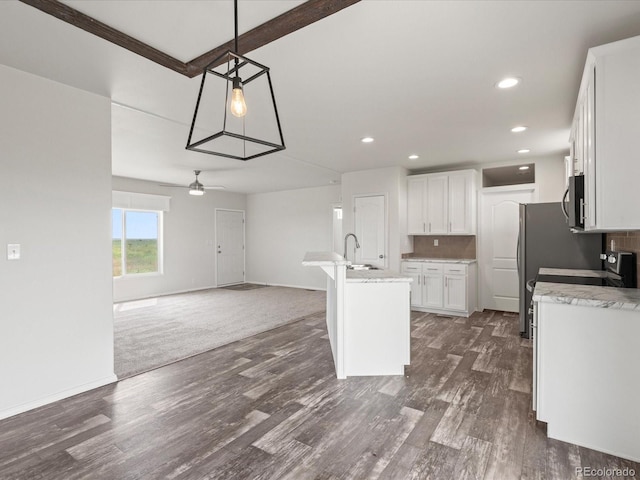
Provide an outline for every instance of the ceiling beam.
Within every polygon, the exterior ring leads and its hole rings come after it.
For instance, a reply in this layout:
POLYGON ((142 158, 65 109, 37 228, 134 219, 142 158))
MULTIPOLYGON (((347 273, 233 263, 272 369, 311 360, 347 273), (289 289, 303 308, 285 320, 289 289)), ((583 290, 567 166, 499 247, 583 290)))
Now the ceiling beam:
MULTIPOLYGON (((238 54, 244 55, 263 46, 320 20, 356 3, 361 0, 309 0, 304 3, 270 20, 238 37, 238 54)), ((187 63, 187 75, 191 78, 202 73, 203 69, 218 57, 228 50, 234 50, 234 39, 192 60, 187 63)), ((224 58, 218 65, 225 62, 224 58)))
MULTIPOLYGON (((56 0, 19 0, 23 3, 27 4, 72 25, 128 50, 160 65, 191 78, 201 74, 206 66, 227 50, 233 50, 234 44, 233 39, 186 63, 182 62, 167 54, 144 43, 56 0)), ((318 21, 360 1, 361 0, 309 0, 304 3, 239 36, 238 41, 238 53, 243 55, 318 21)))
POLYGON ((139 55, 160 65, 185 75, 187 70, 187 65, 163 52, 152 47, 97 20, 56 0, 20 0, 21 2, 36 8, 61 20, 139 55))

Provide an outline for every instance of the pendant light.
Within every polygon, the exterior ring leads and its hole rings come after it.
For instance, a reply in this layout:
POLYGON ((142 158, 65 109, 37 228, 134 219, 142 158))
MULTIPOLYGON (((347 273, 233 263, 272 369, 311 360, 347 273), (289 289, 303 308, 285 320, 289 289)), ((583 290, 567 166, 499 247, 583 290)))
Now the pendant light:
POLYGON ((238 41, 238 0, 234 0, 234 50, 228 50, 204 68, 199 92, 187 143, 186 149, 218 156, 242 160, 249 160, 285 149, 269 68, 239 54, 238 41))

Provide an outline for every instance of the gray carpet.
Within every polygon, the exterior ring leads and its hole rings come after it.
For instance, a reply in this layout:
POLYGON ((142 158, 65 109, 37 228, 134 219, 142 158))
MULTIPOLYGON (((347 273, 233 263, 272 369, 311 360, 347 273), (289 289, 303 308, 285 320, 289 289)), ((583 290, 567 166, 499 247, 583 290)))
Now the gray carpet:
POLYGON ((120 379, 132 376, 282 325, 316 313, 325 309, 325 292, 281 287, 268 287, 246 290, 215 289, 114 304, 115 372, 120 379))

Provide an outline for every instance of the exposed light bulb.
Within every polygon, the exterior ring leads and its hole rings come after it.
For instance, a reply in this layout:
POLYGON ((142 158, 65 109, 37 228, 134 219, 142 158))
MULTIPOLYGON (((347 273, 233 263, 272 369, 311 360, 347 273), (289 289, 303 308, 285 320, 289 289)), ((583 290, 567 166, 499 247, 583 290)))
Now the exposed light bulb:
POLYGON ((241 80, 238 76, 233 79, 233 87, 231 99, 230 109, 232 114, 237 117, 244 117, 247 112, 247 108, 243 93, 243 90, 241 80))

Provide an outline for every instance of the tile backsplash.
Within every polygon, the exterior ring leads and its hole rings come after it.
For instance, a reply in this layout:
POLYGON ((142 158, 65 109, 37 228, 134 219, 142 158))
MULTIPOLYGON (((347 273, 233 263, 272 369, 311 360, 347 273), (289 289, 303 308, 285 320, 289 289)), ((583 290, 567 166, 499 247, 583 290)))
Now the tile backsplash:
POLYGON ((444 236, 414 236, 413 239, 414 244, 413 253, 404 254, 403 258, 419 257, 424 258, 441 258, 464 259, 476 259, 476 236, 452 236, 446 235, 444 236), (434 246, 434 240, 438 239, 438 246, 434 246))
POLYGON ((623 251, 634 252, 636 255, 636 265, 637 285, 640 286, 640 231, 630 231, 626 232, 614 232, 606 234, 606 249, 610 251, 612 240, 615 244, 615 251, 623 251))

